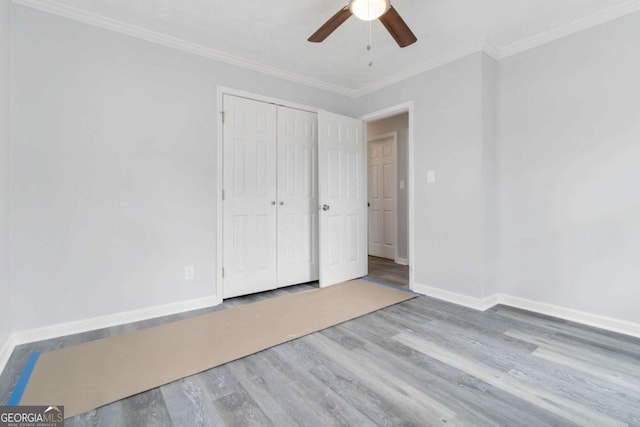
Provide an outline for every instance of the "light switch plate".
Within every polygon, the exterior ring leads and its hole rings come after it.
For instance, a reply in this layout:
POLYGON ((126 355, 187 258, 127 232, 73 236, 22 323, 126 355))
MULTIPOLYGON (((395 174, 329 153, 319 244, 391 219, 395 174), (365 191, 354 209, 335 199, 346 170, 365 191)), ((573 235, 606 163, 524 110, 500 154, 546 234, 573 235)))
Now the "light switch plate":
POLYGON ((405 182, 404 180, 400 180, 399 183, 399 189, 402 190, 405 188, 405 182))
POLYGON ((428 184, 432 184, 436 182, 436 172, 434 171, 427 171, 427 182, 428 184))

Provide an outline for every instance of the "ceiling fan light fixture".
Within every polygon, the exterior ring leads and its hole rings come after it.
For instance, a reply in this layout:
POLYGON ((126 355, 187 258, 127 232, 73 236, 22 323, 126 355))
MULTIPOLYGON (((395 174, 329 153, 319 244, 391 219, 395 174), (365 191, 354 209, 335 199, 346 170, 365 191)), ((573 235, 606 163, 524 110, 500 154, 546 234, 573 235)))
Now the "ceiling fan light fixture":
POLYGON ((358 18, 365 21, 372 21, 379 18, 389 10, 390 6, 390 0, 351 0, 349 8, 354 15, 358 18))

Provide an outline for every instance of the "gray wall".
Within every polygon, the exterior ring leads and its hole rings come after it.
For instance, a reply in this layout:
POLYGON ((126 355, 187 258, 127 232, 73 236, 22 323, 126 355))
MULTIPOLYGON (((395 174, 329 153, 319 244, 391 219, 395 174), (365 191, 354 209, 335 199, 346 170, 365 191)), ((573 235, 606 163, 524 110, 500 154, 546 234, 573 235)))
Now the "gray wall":
POLYGON ((505 293, 597 314, 640 322, 640 52, 637 42, 640 38, 640 14, 636 13, 506 59, 500 62, 500 152, 501 284, 505 293))
POLYGON ((481 95, 482 121, 482 174, 481 178, 483 203, 482 213, 484 236, 484 254, 485 276, 483 296, 492 295, 499 291, 499 234, 498 183, 498 123, 499 119, 498 100, 498 81, 499 63, 487 55, 482 55, 482 91, 481 95))
POLYGON ((19 330, 214 295, 216 287, 216 154, 217 84, 347 113, 353 100, 192 55, 14 5, 13 41, 14 86, 12 201, 13 258, 12 265, 12 287, 21 291, 12 296, 14 329, 19 330), (195 265, 195 280, 186 282, 183 278, 185 265, 195 265))
MULTIPOLYGON (((352 100, 14 5, 13 56, 12 222, 12 330, 19 330, 207 296, 215 295, 215 199, 216 86, 223 85, 357 116, 411 100, 415 102, 415 282, 480 298, 499 292, 640 323, 639 295, 640 209, 640 52, 631 41, 640 37, 640 15, 635 14, 498 62, 478 53, 358 99, 352 100), (196 280, 183 282, 183 266, 195 265, 196 280), (427 170, 437 171, 437 183, 426 184, 427 170)), ((0 199, 0 282, 3 296, 10 292, 6 279, 7 224, 7 102, 0 105, 1 148, 0 199)), ((0 81, 5 92, 8 84, 6 37, 2 38, 0 81)), ((2 2, 0 25, 7 30, 7 2, 2 2)), ((0 320, 0 340, 7 330, 7 317, 0 320)))
POLYGON ((397 249, 398 257, 408 260, 408 201, 407 197, 408 193, 408 177, 407 173, 408 167, 408 121, 408 113, 403 113, 398 115, 380 120, 368 123, 367 126, 368 139, 391 132, 397 132, 397 202, 398 208, 396 213, 397 217, 396 221, 397 225, 397 249), (400 189, 400 181, 404 181, 405 184, 404 189, 400 189))
POLYGON ((491 161, 486 158, 483 91, 485 68, 489 68, 482 54, 474 54, 361 98, 358 102, 360 115, 412 100, 415 104, 415 202, 415 225, 414 229, 415 251, 414 279, 417 283, 477 297, 484 297, 488 289, 494 289, 492 266, 488 264, 487 239, 493 238, 486 227, 484 194, 485 188, 485 163, 491 161), (427 184, 427 170, 436 170, 436 184, 427 184))
POLYGON ((9 189, 10 112, 10 2, 2 0, 0 4, 0 297, 2 295, 3 307, 0 311, 0 348, 11 331, 9 304, 11 300, 11 294, 9 274, 10 233, 9 226, 9 204, 10 200, 9 189))

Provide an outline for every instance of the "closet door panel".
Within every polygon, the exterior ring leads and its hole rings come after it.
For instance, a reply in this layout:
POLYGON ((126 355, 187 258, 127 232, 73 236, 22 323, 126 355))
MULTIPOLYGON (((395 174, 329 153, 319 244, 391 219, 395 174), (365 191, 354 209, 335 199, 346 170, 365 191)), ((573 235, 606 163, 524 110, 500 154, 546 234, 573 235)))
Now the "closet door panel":
POLYGON ((317 184, 317 114, 285 107, 278 107, 277 133, 278 137, 278 243, 277 247, 278 287, 318 280, 318 207, 317 184))
POLYGON ((225 117, 223 128, 223 184, 224 190, 223 213, 223 256, 224 276, 223 297, 227 298, 277 288, 277 260, 276 256, 277 232, 277 169, 276 107, 270 104, 238 97, 224 95, 223 102, 225 117))

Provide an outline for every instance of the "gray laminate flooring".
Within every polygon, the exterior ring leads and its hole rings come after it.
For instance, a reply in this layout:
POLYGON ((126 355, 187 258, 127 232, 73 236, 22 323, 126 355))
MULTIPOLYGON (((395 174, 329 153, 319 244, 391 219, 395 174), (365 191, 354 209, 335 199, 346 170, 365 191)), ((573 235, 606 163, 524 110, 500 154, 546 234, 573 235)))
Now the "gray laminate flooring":
POLYGON ((409 266, 397 264, 392 260, 373 256, 368 256, 368 265, 369 269, 368 276, 369 277, 375 280, 390 284, 398 287, 409 288, 409 266))
MULTIPOLYGON (((597 426, 640 425, 640 340, 502 306, 480 312, 429 298, 420 297, 149 391, 66 420, 68 426, 322 426, 339 425, 440 426, 559 426, 588 425, 597 426)), ((50 340, 17 347, 0 379, 0 400, 6 401, 29 354, 132 330, 188 316, 316 287, 303 285, 226 301, 221 307, 50 340)))

